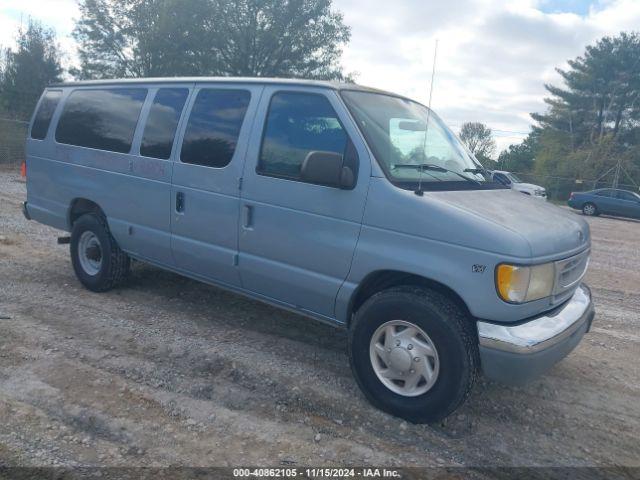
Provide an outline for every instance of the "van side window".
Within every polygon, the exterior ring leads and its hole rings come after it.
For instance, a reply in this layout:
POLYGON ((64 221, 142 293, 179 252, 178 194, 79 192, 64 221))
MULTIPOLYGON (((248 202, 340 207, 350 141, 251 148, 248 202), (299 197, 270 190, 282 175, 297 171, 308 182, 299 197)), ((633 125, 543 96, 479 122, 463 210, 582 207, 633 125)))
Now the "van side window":
POLYGON ((189 92, 187 88, 164 88, 157 91, 147 119, 140 149, 140 154, 143 156, 161 159, 169 159, 178 123, 189 92))
POLYGON ((243 90, 217 89, 201 89, 198 94, 192 109, 185 133, 180 157, 182 162, 192 164, 218 168, 224 167, 230 163, 234 154, 241 127, 250 101, 250 92, 243 90))
POLYGON ((344 155, 347 149, 348 137, 328 99, 322 95, 290 92, 283 92, 273 95, 268 112, 257 171, 264 175, 280 177, 296 180, 300 179, 301 165, 310 151, 327 151, 344 155))
POLYGON ((83 89, 72 92, 65 103, 64 108, 56 132, 56 141, 61 143, 121 153, 129 153, 138 120, 148 89, 134 88, 119 88, 117 89, 83 89))
POLYGON ((62 91, 58 90, 49 90, 45 95, 41 102, 37 112, 35 116, 31 130, 31 138, 39 140, 43 140, 46 136, 49 128, 52 117, 62 95, 62 91))

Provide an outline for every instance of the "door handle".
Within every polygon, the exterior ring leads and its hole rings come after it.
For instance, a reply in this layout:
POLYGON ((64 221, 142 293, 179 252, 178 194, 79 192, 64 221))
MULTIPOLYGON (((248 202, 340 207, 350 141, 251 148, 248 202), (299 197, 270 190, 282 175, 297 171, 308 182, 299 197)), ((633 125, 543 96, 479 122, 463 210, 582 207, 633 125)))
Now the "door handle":
POLYGON ((244 205, 243 207, 242 224, 244 229, 252 229, 253 223, 253 207, 250 205, 244 205))
POLYGON ((182 192, 178 192, 176 193, 176 197, 175 208, 176 212, 180 213, 184 212, 184 193, 182 192))

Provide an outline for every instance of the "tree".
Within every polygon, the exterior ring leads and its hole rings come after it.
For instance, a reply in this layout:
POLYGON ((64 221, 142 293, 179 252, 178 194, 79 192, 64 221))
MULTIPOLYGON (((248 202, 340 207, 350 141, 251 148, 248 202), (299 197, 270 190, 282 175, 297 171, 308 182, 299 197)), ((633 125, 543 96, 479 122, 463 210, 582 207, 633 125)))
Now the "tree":
POLYGON ((534 167, 534 163, 537 149, 540 130, 535 129, 519 144, 513 144, 501 152, 498 158, 498 168, 505 170, 516 172, 530 172, 534 167))
POLYGON ((60 81, 63 70, 61 66, 60 53, 53 30, 43 27, 40 23, 30 20, 26 29, 19 28, 17 39, 17 45, 15 49, 8 48, 2 52, 2 67, 0 71, 0 105, 11 115, 18 119, 27 120, 30 116, 44 88, 50 83, 60 81))
POLYGON ((462 125, 459 136, 461 140, 480 162, 492 161, 491 157, 495 154, 496 148, 496 144, 493 138, 491 129, 485 125, 479 122, 467 122, 462 125))
POLYGON ((541 128, 551 128, 567 134, 573 151, 587 144, 594 145, 608 135, 622 140, 633 130, 638 128, 640 120, 640 35, 636 33, 623 33, 616 37, 604 37, 593 46, 587 46, 584 54, 568 62, 569 66, 567 70, 557 69, 564 82, 564 87, 545 85, 551 96, 544 101, 550 106, 546 114, 532 114, 533 119, 538 122, 541 128))
POLYGON ((81 17, 74 31, 74 37, 79 45, 80 67, 72 73, 80 78, 171 76, 184 75, 251 76, 297 77, 321 79, 346 79, 339 62, 343 45, 349 41, 350 29, 344 25, 342 15, 332 10, 330 0, 179 0, 80 0, 81 17))
POLYGON ((624 169, 636 178, 640 175, 640 75, 640 33, 623 33, 615 37, 604 37, 591 46, 587 46, 584 54, 568 62, 569 68, 565 70, 557 69, 563 80, 563 86, 544 85, 551 95, 544 101, 550 106, 544 114, 533 113, 532 118, 537 121, 538 140, 535 145, 535 173, 547 176, 566 177, 569 183, 556 193, 561 197, 567 194, 574 185, 573 180, 596 180, 620 161, 624 169))

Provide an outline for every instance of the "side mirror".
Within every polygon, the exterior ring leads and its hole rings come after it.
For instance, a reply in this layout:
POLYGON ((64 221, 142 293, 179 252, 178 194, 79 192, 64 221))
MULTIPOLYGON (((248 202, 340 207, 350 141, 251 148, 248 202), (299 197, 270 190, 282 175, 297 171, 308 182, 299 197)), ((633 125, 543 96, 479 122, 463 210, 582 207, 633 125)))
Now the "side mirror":
POLYGON ((311 151, 307 155, 302 165, 301 172, 301 180, 311 183, 342 189, 352 189, 355 183, 355 177, 353 171, 350 167, 344 166, 344 161, 343 156, 334 152, 320 151, 311 151))

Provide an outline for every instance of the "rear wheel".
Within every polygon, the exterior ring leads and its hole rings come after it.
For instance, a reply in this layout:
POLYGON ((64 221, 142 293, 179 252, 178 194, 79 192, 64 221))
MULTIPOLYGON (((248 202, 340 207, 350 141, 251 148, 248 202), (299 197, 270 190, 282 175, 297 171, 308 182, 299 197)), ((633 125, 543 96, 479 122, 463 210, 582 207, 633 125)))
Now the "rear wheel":
POLYGON ((583 214, 589 216, 594 216, 598 215, 598 211, 596 205, 590 202, 588 202, 583 205, 582 210, 583 214))
POLYGON ((102 292, 112 288, 125 279, 129 272, 130 266, 130 259, 119 247, 110 232, 105 218, 100 214, 91 213, 82 215, 74 222, 71 235, 70 251, 73 267, 77 277, 84 286, 90 290, 97 292, 102 292))
POLYGON ((462 404, 469 395, 478 373, 479 359, 477 338, 471 322, 457 305, 445 296, 437 292, 417 287, 408 286, 394 288, 375 294, 363 304, 356 314, 349 332, 349 350, 352 369, 359 385, 370 402, 382 410, 415 423, 434 422, 446 417, 462 404))

